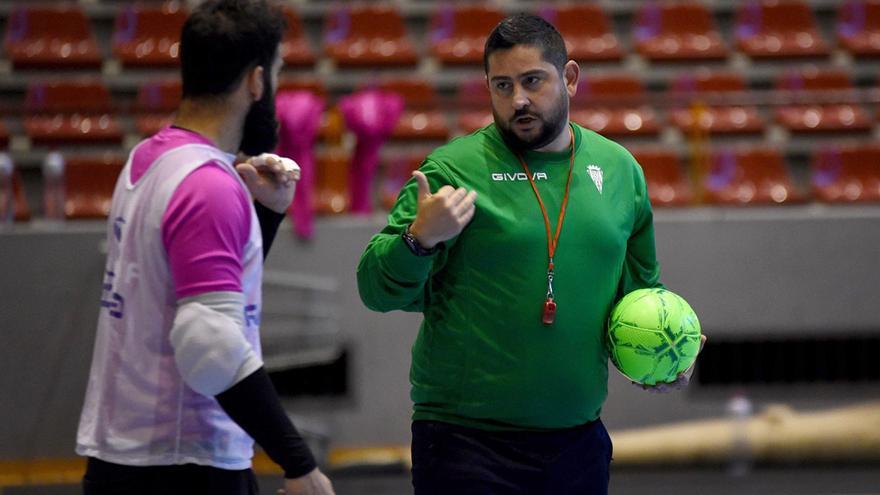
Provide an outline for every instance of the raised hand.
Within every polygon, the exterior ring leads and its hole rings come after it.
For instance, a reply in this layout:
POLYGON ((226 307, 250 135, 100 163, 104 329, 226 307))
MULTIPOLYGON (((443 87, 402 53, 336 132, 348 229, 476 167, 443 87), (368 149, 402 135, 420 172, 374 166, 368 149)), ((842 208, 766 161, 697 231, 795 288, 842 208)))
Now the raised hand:
POLYGON ((416 217, 410 229, 411 233, 425 249, 429 249, 441 242, 451 239, 460 233, 473 217, 475 210, 475 201, 478 193, 462 188, 454 188, 448 185, 444 185, 435 193, 431 193, 427 177, 420 171, 413 171, 418 187, 418 208, 416 217))
POLYGON ((236 169, 245 182, 252 196, 264 206, 278 213, 284 213, 289 206, 294 196, 296 182, 300 177, 300 168, 293 160, 269 153, 265 153, 256 157, 251 157, 244 162, 236 165, 236 169))

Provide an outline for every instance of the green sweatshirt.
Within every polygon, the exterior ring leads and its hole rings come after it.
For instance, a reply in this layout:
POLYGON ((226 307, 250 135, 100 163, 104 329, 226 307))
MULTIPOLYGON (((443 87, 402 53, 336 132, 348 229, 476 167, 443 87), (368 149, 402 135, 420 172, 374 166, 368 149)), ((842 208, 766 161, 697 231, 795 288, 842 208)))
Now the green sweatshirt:
MULTIPOLYGON (((360 261, 357 274, 360 296, 367 307, 377 311, 423 311, 424 319, 412 350, 411 381, 415 420, 428 419, 485 429, 558 429, 576 426, 597 418, 607 394, 608 356, 604 346, 605 321, 614 303, 627 292, 638 288, 659 286, 659 269, 655 254, 652 214, 641 167, 623 147, 575 124, 574 169, 568 207, 555 258, 554 296, 558 306, 554 325, 544 326, 541 320, 547 288, 548 249, 546 231, 540 207, 519 161, 492 124, 434 150, 421 165, 434 193, 444 184, 478 191, 474 219, 436 255, 416 257, 399 235, 416 218, 418 185, 411 179, 403 188, 383 230, 371 239, 360 261)), ((523 156, 533 175, 555 231, 568 173, 570 151, 558 152, 526 152, 523 156)))

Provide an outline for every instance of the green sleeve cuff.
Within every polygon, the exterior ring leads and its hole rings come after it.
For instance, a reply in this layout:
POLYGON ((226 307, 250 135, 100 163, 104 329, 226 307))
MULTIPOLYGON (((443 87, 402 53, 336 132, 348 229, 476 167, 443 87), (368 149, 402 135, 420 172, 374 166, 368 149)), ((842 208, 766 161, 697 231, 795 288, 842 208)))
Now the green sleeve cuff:
POLYGON ((413 253, 399 234, 392 241, 387 255, 381 258, 382 267, 384 272, 388 274, 390 278, 396 281, 406 283, 421 283, 427 280, 434 260, 437 254, 425 256, 418 256, 413 253))

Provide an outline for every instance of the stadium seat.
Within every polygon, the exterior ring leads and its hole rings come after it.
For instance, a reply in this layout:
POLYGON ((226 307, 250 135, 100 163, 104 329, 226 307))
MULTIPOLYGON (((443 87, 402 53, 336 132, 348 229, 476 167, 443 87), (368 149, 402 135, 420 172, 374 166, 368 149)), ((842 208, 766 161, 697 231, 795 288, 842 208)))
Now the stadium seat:
POLYGON ((494 121, 491 109, 491 99, 485 77, 476 77, 464 81, 458 86, 456 97, 457 117, 456 122, 458 133, 467 134, 490 124, 494 121))
POLYGON ((668 3, 648 2, 642 3, 637 12, 634 30, 634 40, 636 51, 650 61, 692 61, 720 60, 726 58, 727 50, 714 21, 712 14, 705 5, 697 3, 668 3))
POLYGON ((777 78, 776 89, 790 94, 795 103, 775 107, 775 116, 778 123, 790 131, 796 133, 840 132, 869 132, 872 128, 872 119, 865 109, 855 102, 856 96, 849 73, 841 70, 820 70, 811 67, 804 69, 784 72, 777 78))
POLYGON ((606 136, 624 137, 657 135, 659 131, 658 115, 647 105, 647 92, 641 80, 634 76, 626 74, 611 74, 585 78, 583 73, 575 96, 571 101, 571 120, 606 136))
POLYGON ((170 124, 181 99, 181 84, 178 79, 151 81, 139 85, 134 108, 136 115, 135 125, 140 136, 147 136, 154 134, 164 127, 170 124))
POLYGON ((771 148, 749 148, 735 150, 731 149, 715 150, 710 153, 710 170, 703 182, 704 198, 708 203, 723 205, 755 205, 786 204, 799 201, 804 198, 795 187, 779 150, 771 148))
POLYGON ((854 56, 859 57, 873 57, 880 56, 880 0, 850 0, 843 3, 839 8, 836 29, 837 41, 839 46, 854 56))
POLYGON ((435 11, 429 22, 428 41, 431 55, 443 64, 456 65, 482 64, 484 45, 490 31, 505 17, 504 13, 496 8, 490 6, 466 5, 444 6, 435 11))
POLYGON ((410 79, 401 79, 385 80, 377 85, 380 89, 398 94, 404 98, 405 105, 404 110, 393 132, 391 139, 411 141, 428 140, 446 140, 449 135, 449 129, 447 125, 445 116, 439 107, 436 94, 430 83, 424 80, 408 78, 410 79))
POLYGON ((755 59, 799 57, 823 57, 828 55, 829 50, 826 42, 818 30, 816 20, 808 4, 801 0, 753 0, 740 4, 737 8, 734 33, 738 50, 755 59))
POLYGON ((641 166, 644 172, 647 184, 650 201, 654 207, 671 206, 684 206, 690 204, 694 198, 689 180, 685 173, 680 159, 677 153, 668 150, 650 149, 633 149, 633 155, 641 166))
POLYGON ((31 219, 31 211, 24 190, 22 177, 19 171, 15 170, 13 173, 13 188, 15 199, 15 207, 14 220, 17 222, 24 222, 31 219))
POLYGON ((619 61, 622 55, 622 51, 618 40, 611 28, 608 18, 601 6, 593 4, 578 4, 542 8, 538 13, 553 24, 561 33, 566 44, 569 58, 579 61, 589 62, 606 61, 619 61))
POLYGON ((672 80, 668 93, 673 104, 669 116, 672 124, 686 133, 705 132, 712 134, 750 134, 759 133, 764 130, 764 123, 756 106, 748 103, 749 90, 745 78, 739 73, 698 71, 681 75, 672 80))
POLYGON ((8 148, 9 142, 9 135, 8 130, 4 121, 0 119, 0 149, 4 150, 8 148))
POLYGON ((823 202, 838 203, 873 202, 880 201, 880 146, 873 144, 843 147, 837 146, 820 149, 813 154, 811 166, 811 183, 814 197, 823 202))
POLYGON ((412 172, 418 169, 430 152, 430 150, 424 150, 411 152, 401 155, 392 157, 385 160, 382 175, 380 187, 380 203, 385 210, 390 210, 396 201, 402 187, 411 177, 412 172))
POLYGON ((285 7, 284 11, 287 23, 287 29, 282 40, 280 50, 282 58, 286 66, 295 67, 305 67, 312 66, 316 60, 308 40, 304 32, 301 20, 296 12, 291 7, 285 7))
POLYGON ((116 116, 111 113, 112 105, 109 91, 101 81, 91 80, 60 80, 52 82, 36 82, 28 85, 24 106, 27 114, 24 119, 24 128, 33 145, 46 145, 82 143, 120 143, 123 135, 116 116))
POLYGON ((318 214, 337 214, 346 212, 350 205, 349 180, 349 172, 351 157, 338 151, 319 153, 316 170, 316 189, 314 209, 318 214))
POLYGON ((65 187, 64 216, 68 219, 102 218, 108 215, 114 188, 125 161, 122 157, 111 155, 105 155, 98 157, 70 157, 66 158, 64 179, 65 187))
POLYGON ((162 4, 135 4, 120 8, 116 17, 112 42, 114 55, 124 67, 163 67, 176 66, 179 62, 179 48, 181 31, 188 14, 178 1, 169 1, 162 4))
POLYGON ((18 4, 12 8, 8 18, 5 39, 5 52, 14 69, 44 69, 99 68, 102 63, 102 57, 90 23, 82 9, 73 2, 55 5, 29 6, 18 4))
POLYGON ((418 58, 413 44, 407 33, 403 18, 394 7, 387 5, 363 5, 359 6, 342 6, 328 13, 324 28, 324 42, 326 54, 340 67, 407 66, 417 64, 418 58))

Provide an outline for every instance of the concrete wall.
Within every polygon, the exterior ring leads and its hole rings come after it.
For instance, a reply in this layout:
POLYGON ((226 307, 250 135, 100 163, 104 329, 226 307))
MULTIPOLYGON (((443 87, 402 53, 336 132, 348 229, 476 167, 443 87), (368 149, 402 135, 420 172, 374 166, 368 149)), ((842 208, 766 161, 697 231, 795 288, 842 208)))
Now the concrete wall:
MULTIPOLYGON (((701 317, 704 332, 710 336, 860 333, 878 335, 880 327, 874 312, 880 302, 876 281, 880 279, 880 207, 830 207, 812 206, 764 209, 691 209, 656 213, 657 246, 665 285, 687 298, 701 317)), ((0 458, 70 456, 88 370, 101 283, 103 224, 80 223, 57 226, 35 223, 0 233, 0 332, 6 345, 0 347, 0 458)), ((285 405, 308 427, 327 431, 334 445, 404 444, 409 441, 408 354, 421 316, 399 312, 379 314, 366 310, 358 299, 354 274, 360 253, 371 235, 383 226, 384 217, 326 218, 318 222, 315 240, 305 243, 295 240, 284 224, 265 268, 272 273, 305 275, 335 282, 338 341, 349 349, 351 396, 341 399, 298 399, 285 405)), ((644 393, 613 372, 603 419, 613 429, 722 415, 731 390, 693 387, 687 391, 661 396, 644 393)), ((797 408, 814 409, 856 402, 880 395, 880 386, 836 385, 751 388, 748 392, 758 405, 779 400, 797 408)))

